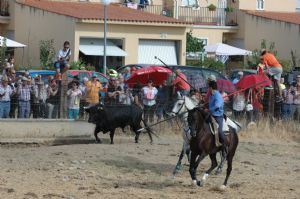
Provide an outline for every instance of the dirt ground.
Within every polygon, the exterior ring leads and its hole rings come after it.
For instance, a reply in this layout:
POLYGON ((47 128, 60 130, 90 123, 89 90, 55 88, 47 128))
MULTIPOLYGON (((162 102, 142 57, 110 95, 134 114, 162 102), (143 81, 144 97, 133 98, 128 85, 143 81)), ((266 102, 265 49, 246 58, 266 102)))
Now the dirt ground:
MULTIPOLYGON (((104 144, 80 144, 53 146, 37 145, 26 146, 22 145, 2 145, 0 149, 0 198, 7 199, 29 199, 33 198, 50 199, 65 198, 69 199, 102 198, 178 198, 182 199, 187 198, 239 198, 299 198, 300 192, 300 148, 298 136, 300 132, 291 136, 257 136, 262 134, 259 129, 252 131, 243 132, 239 133, 240 141, 233 163, 233 169, 226 191, 221 191, 217 188, 224 182, 226 164, 221 175, 210 175, 204 187, 197 187, 191 186, 191 181, 188 171, 187 160, 182 161, 186 164, 174 180, 172 176, 172 171, 178 158, 182 143, 179 132, 159 133, 160 138, 154 138, 154 145, 149 144, 149 138, 142 134, 139 145, 134 143, 134 137, 129 132, 125 135, 121 133, 116 134, 114 146, 109 144, 108 135, 100 135, 104 144)), ((202 178, 203 172, 211 165, 208 157, 200 165, 198 169, 198 177, 202 178)))

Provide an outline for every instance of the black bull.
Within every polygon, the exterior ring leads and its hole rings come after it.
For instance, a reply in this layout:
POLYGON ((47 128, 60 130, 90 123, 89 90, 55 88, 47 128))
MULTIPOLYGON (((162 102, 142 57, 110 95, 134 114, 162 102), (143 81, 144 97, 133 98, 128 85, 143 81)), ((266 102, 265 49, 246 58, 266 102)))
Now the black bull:
POLYGON ((89 113, 88 123, 94 123, 96 126, 94 131, 94 135, 97 142, 102 143, 97 134, 102 131, 104 133, 110 132, 111 145, 113 144, 114 134, 116 128, 120 128, 124 129, 128 124, 135 133, 135 142, 138 143, 140 131, 137 131, 142 128, 141 123, 142 121, 143 123, 152 143, 152 137, 150 129, 142 118, 143 110, 139 107, 135 105, 104 105, 98 104, 84 109, 89 113))

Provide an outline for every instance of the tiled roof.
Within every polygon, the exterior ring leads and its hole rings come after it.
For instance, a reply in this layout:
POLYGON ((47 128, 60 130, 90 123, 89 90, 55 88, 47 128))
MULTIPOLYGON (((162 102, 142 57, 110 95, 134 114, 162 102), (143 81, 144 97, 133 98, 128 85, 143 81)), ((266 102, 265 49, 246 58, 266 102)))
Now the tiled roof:
POLYGON ((248 14, 256 16, 270 19, 284 22, 296 24, 300 25, 300 12, 279 12, 261 11, 246 11, 248 14))
MULTIPOLYGON (((18 3, 24 5, 36 8, 50 12, 72 17, 80 19, 103 20, 104 18, 104 7, 101 3, 79 2, 61 2, 42 0, 18 0, 18 3)), ((111 4, 107 10, 107 20, 110 21, 135 22, 161 23, 174 24, 186 24, 188 23, 173 18, 164 16, 147 13, 142 11, 120 6, 118 5, 111 4)))

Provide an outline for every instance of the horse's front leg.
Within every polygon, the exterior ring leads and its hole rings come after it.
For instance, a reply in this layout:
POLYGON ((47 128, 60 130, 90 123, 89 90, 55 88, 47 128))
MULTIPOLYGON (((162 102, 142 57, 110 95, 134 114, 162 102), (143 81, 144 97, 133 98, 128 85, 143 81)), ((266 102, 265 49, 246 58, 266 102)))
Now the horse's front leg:
POLYGON ((211 166, 205 173, 202 178, 200 185, 203 186, 205 181, 206 181, 208 177, 213 170, 214 169, 218 166, 216 157, 216 153, 212 154, 209 155, 211 160, 211 166))
POLYGON ((198 181, 196 177, 197 168, 199 164, 205 157, 205 155, 203 154, 200 155, 196 161, 197 155, 197 154, 192 151, 191 153, 190 170, 189 169, 192 180, 192 183, 195 185, 202 186, 201 181, 198 181))
POLYGON ((181 162, 184 156, 185 150, 184 144, 181 151, 181 152, 179 156, 179 158, 175 168, 173 172, 173 177, 175 177, 175 176, 179 171, 181 168, 181 162))
POLYGON ((221 156, 221 161, 215 173, 217 175, 221 173, 222 171, 222 169, 227 158, 227 156, 224 156, 222 153, 222 151, 220 152, 221 156))

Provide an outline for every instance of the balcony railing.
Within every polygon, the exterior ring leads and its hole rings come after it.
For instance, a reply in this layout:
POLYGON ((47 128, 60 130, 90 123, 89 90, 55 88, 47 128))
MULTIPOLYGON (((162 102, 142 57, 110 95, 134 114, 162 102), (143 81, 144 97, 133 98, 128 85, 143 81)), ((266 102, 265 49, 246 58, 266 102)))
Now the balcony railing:
POLYGON ((8 24, 10 21, 9 6, 9 1, 7 0, 0 0, 0 24, 8 24))
POLYGON ((0 0, 0 16, 9 16, 9 1, 7 0, 0 0))
POLYGON ((228 12, 224 9, 222 8, 218 8, 214 11, 210 11, 208 8, 204 7, 197 7, 199 8, 191 7, 186 7, 182 6, 174 7, 165 7, 162 5, 141 5, 131 4, 127 7, 131 7, 135 9, 141 10, 145 12, 177 18, 179 20, 199 25, 206 25, 229 26, 236 26, 237 24, 237 14, 235 10, 228 12))

